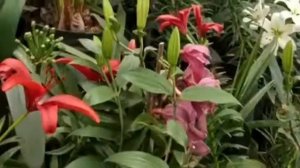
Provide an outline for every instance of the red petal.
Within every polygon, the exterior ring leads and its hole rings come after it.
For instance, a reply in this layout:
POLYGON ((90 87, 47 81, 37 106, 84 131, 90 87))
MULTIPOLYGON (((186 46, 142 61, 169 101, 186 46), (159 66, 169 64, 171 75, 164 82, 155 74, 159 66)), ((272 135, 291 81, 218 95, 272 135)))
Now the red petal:
POLYGON ((199 5, 192 5, 193 11, 195 16, 198 32, 201 37, 203 35, 202 30, 203 32, 202 27, 203 22, 202 15, 201 6, 199 5))
POLYGON ((61 108, 69 110, 73 110, 81 113, 86 116, 91 118, 93 120, 98 123, 100 122, 100 119, 97 113, 87 104, 78 98, 70 95, 59 95, 50 98, 43 103, 43 105, 50 104, 57 105, 59 109, 60 108, 61 108))
POLYGON ((73 59, 68 57, 65 57, 57 59, 54 61, 57 63, 67 64, 71 62, 72 60, 73 62, 73 59))
POLYGON ((5 59, 2 63, 8 66, 9 66, 16 71, 16 73, 23 75, 24 78, 32 79, 31 78, 30 74, 26 66, 20 61, 16 59, 10 58, 6 58, 8 59, 5 59))
POLYGON ((45 132, 45 133, 52 134, 50 133, 55 133, 57 127, 58 119, 58 106, 56 105, 50 104, 46 104, 44 105, 38 106, 39 111, 41 112, 42 124, 43 128, 45 132))

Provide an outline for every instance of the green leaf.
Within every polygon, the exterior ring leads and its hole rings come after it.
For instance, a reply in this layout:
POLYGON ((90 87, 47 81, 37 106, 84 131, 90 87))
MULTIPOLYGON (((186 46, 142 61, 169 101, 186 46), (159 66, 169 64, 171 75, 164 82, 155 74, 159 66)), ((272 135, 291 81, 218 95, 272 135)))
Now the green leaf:
POLYGON ((116 83, 117 81, 118 86, 123 87, 127 84, 127 81, 120 75, 118 75, 128 71, 133 70, 139 67, 140 63, 140 59, 137 57, 133 55, 127 55, 129 56, 125 56, 122 61, 120 65, 120 69, 119 69, 116 79, 116 83))
POLYGON ((112 162, 117 164, 123 166, 130 168, 168 168, 169 166, 163 161, 159 158, 147 153, 136 151, 131 151, 127 152, 123 152, 117 153, 108 157, 105 161, 108 162, 112 162))
POLYGON ((97 63, 95 59, 92 57, 82 52, 75 48, 73 48, 73 47, 63 43, 59 43, 59 45, 60 49, 75 56, 88 61, 92 62, 96 64, 97 63))
POLYGON ((276 120, 257 120, 253 121, 250 121, 245 124, 251 129, 260 128, 280 127, 285 127, 287 124, 288 123, 276 120))
POLYGON ((63 155, 69 152, 73 149, 74 149, 76 145, 72 143, 69 143, 65 145, 60 148, 53 150, 44 152, 47 154, 50 155, 63 155))
POLYGON ((84 156, 82 157, 81 157, 75 160, 68 164, 65 168, 81 168, 85 167, 90 168, 102 168, 100 167, 101 165, 101 159, 95 156, 84 156))
POLYGON ((3 153, 2 154, 0 157, 0 167, 2 168, 4 165, 6 161, 7 161, 15 154, 20 150, 20 146, 17 146, 12 148, 8 150, 7 150, 3 153))
MULTIPOLYGON (((21 152, 25 162, 26 162, 29 167, 41 167, 44 161, 45 146, 46 140, 44 131, 42 125, 40 112, 32 112, 15 128, 17 136, 21 139, 19 142, 21 148, 21 152)), ((14 121, 22 115, 27 112, 24 93, 23 88, 19 87, 15 87, 15 88, 8 92, 6 94, 10 110, 14 121)))
POLYGON ((294 68, 293 66, 294 66, 293 60, 294 54, 293 44, 292 41, 289 41, 285 47, 283 51, 282 62, 283 69, 286 74, 291 74, 294 68))
POLYGON ((3 0, 0 11, 0 20, 1 24, 0 29, 0 37, 1 35, 0 42, 0 58, 3 59, 11 55, 13 51, 16 47, 15 39, 16 33, 18 26, 19 21, 25 2, 25 0, 3 0))
POLYGON ((92 53, 99 54, 101 52, 101 48, 92 40, 88 39, 78 39, 79 41, 84 47, 85 48, 89 51, 94 52, 92 53))
POLYGON ((164 77, 160 75, 153 71, 143 68, 137 68, 137 69, 130 71, 125 72, 120 74, 123 78, 135 85, 147 91, 152 93, 163 94, 171 95, 173 91, 171 83, 164 77))
POLYGON ((113 33, 110 29, 109 27, 105 27, 104 32, 103 30, 102 43, 102 53, 104 57, 104 58, 108 60, 112 58, 113 54, 114 44, 115 44, 114 40, 113 33))
POLYGON ((244 121, 244 120, 241 115, 240 113, 235 110, 231 109, 225 109, 221 111, 216 114, 212 119, 213 120, 222 120, 226 121, 231 120, 242 121, 240 122, 244 121))
POLYGON ((228 163, 226 167, 227 168, 266 168, 266 166, 262 163, 256 160, 248 159, 244 159, 246 160, 241 160, 228 163))
POLYGON ((167 123, 167 131, 166 129, 167 134, 171 137, 179 144, 185 148, 187 146, 188 142, 188 138, 186 132, 182 126, 181 124, 174 120, 169 120, 167 123))
POLYGON ((183 90, 181 99, 182 98, 184 100, 198 102, 206 102, 206 101, 218 104, 235 104, 240 105, 239 101, 231 94, 223 90, 218 88, 208 87, 197 86, 193 86, 183 90))
POLYGON ((0 120, 0 133, 4 125, 5 121, 5 116, 3 116, 0 120))
POLYGON ((271 82, 269 83, 261 89, 260 90, 259 92, 254 95, 242 109, 240 112, 243 118, 246 119, 254 109, 258 103, 266 93, 270 90, 273 85, 273 82, 271 82))
POLYGON ((269 68, 271 73, 272 79, 274 82, 274 83, 276 90, 277 96, 282 104, 286 104, 287 102, 287 94, 285 90, 284 91, 284 86, 283 81, 284 83, 284 78, 281 70, 277 61, 275 57, 273 57, 271 62, 269 66, 269 68))
POLYGON ((180 36, 179 31, 177 27, 176 26, 173 30, 169 41, 167 53, 167 59, 169 63, 173 69, 176 68, 180 52, 180 36))
POLYGON ((116 96, 116 95, 113 90, 109 87, 101 85, 88 90, 85 96, 84 95, 84 100, 89 104, 93 106, 98 104, 103 103, 110 100, 114 97, 116 96))
POLYGON ((119 133, 116 131, 115 130, 102 127, 85 127, 87 128, 83 128, 76 130, 69 135, 72 136, 76 136, 88 138, 99 138, 110 141, 117 141, 117 137, 119 136, 119 133))
POLYGON ((143 31, 144 27, 145 28, 148 16, 150 5, 150 0, 137 0, 137 27, 139 31, 143 31))

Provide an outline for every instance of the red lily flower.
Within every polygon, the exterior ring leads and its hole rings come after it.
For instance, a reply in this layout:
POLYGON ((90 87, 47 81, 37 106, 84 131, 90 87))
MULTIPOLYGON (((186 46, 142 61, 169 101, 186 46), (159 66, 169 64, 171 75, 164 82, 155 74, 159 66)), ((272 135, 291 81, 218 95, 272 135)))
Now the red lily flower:
MULTIPOLYGON (((93 120, 97 123, 99 123, 100 119, 96 112, 87 104, 78 98, 71 95, 59 95, 52 97, 48 98, 46 89, 38 83, 34 81, 26 79, 20 76, 13 78, 15 84, 23 85, 25 93, 27 105, 29 112, 38 110, 41 112, 42 122, 43 128, 46 133, 54 133, 56 130, 58 119, 58 112, 60 108, 64 109, 77 111, 93 120)), ((12 88, 11 86, 3 89, 5 92, 10 90, 12 88)))
POLYGON ((8 58, 6 59, 0 63, 0 78, 2 82, 2 90, 5 88, 9 87, 13 87, 15 84, 14 85, 15 80, 14 79, 19 77, 17 76, 20 76, 25 79, 31 80, 31 77, 29 72, 25 65, 20 61, 16 59, 10 58, 8 58))
POLYGON ((223 32, 224 26, 222 24, 216 23, 204 23, 202 15, 201 6, 199 5, 192 5, 193 10, 196 20, 197 27, 199 36, 202 37, 206 37, 206 34, 210 31, 212 30, 219 34, 223 32))
POLYGON ((185 35, 187 33, 188 29, 188 19, 190 14, 191 8, 185 8, 187 9, 180 10, 176 16, 168 14, 162 15, 161 15, 156 19, 160 24, 160 31, 162 31, 167 28, 171 26, 177 26, 181 33, 185 35))
MULTIPOLYGON (((55 61, 58 63, 69 64, 73 66, 74 68, 80 72, 89 80, 97 82, 101 81, 105 81, 102 78, 101 74, 100 74, 94 70, 88 67, 72 63, 73 59, 71 58, 60 58, 55 61)), ((120 63, 120 61, 118 60, 110 60, 109 63, 112 69, 113 76, 114 75, 116 75, 119 69, 120 63)), ((102 70, 105 75, 110 79, 110 75, 109 70, 107 66, 103 66, 102 70)))

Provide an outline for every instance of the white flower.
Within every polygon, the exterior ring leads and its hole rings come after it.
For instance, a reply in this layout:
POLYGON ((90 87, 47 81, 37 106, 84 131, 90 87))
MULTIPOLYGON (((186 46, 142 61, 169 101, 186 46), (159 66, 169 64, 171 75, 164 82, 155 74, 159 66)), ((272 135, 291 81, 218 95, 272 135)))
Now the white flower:
POLYGON ((296 25, 300 24, 300 4, 299 0, 275 0, 275 3, 280 3, 280 2, 285 4, 288 7, 289 11, 284 11, 282 12, 283 16, 284 17, 288 18, 292 18, 292 19, 296 25))
POLYGON ((295 32, 295 25, 293 24, 287 24, 286 25, 284 16, 281 15, 281 13, 273 13, 272 18, 271 16, 271 21, 267 19, 265 19, 263 26, 263 27, 265 31, 262 35, 261 43, 261 47, 263 47, 268 44, 273 40, 277 40, 279 47, 284 48, 289 41, 293 41, 292 42, 295 47, 295 43, 294 41, 289 35, 295 32))
POLYGON ((256 30, 258 29, 258 26, 262 26, 266 17, 268 14, 270 10, 270 7, 268 5, 264 5, 264 1, 263 0, 259 0, 258 4, 253 8, 253 9, 249 7, 243 11, 248 17, 243 18, 243 21, 246 23, 250 23, 250 28, 256 30))

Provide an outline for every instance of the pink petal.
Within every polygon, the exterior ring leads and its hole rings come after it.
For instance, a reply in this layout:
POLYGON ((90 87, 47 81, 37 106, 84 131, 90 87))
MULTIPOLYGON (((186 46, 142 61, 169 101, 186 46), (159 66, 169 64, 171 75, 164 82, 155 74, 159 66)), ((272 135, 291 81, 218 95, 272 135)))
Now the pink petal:
POLYGON ((101 122, 100 121, 100 119, 97 113, 87 104, 78 98, 70 95, 57 95, 59 96, 55 96, 48 99, 44 102, 43 101, 43 105, 50 104, 57 105, 59 109, 60 108, 61 108, 74 111, 79 112, 84 115, 90 118, 96 122, 97 123, 101 122))
POLYGON ((46 104, 44 105, 38 106, 38 110, 41 112, 42 124, 43 128, 45 132, 45 133, 50 134, 55 133, 57 127, 58 119, 58 106, 56 105, 50 104, 46 104))
POLYGON ((209 154, 210 153, 210 149, 209 148, 205 143, 203 140, 198 140, 196 141, 190 142, 190 149, 192 153, 203 157, 209 154))
POLYGON ((202 45, 192 44, 189 44, 185 45, 182 51, 182 57, 183 61, 184 61, 190 64, 191 63, 203 64, 206 65, 210 63, 209 58, 210 60, 210 54, 209 50, 206 46, 202 45))
POLYGON ((136 40, 134 39, 133 39, 129 41, 128 46, 129 49, 133 50, 137 48, 136 44, 136 40))

